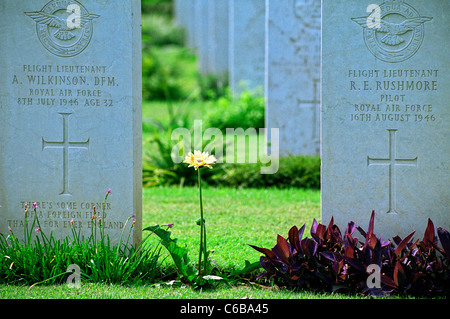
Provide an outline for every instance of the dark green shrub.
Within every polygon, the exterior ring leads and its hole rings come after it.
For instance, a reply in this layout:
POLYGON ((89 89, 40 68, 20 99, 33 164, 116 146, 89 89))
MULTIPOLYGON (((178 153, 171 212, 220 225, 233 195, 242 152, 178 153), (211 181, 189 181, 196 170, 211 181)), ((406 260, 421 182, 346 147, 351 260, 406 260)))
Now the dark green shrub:
POLYGON ((162 46, 173 45, 182 47, 184 44, 185 33, 184 29, 174 24, 171 17, 162 14, 156 13, 150 13, 142 16, 142 37, 145 42, 143 43, 145 49, 149 46, 162 46))
POLYGON ((226 75, 220 75, 208 74, 204 75, 200 74, 198 76, 198 82, 200 90, 200 98, 205 101, 208 100, 216 100, 223 97, 226 97, 228 93, 228 79, 226 75))
POLYGON ((184 47, 184 30, 178 26, 174 24, 170 16, 151 12, 153 13, 143 15, 142 20, 142 87, 144 100, 167 100, 171 101, 176 100, 186 99, 191 96, 193 91, 198 93, 199 87, 197 78, 198 74, 196 67, 196 58, 194 54, 184 47))
MULTIPOLYGON (((224 163, 216 165, 213 171, 206 170, 203 177, 204 183, 214 186, 224 186, 242 188, 262 188, 266 187, 289 188, 305 188, 320 189, 320 158, 313 156, 290 156, 280 158, 280 164, 278 172, 274 174, 261 174, 261 167, 265 165, 260 163, 252 164, 254 163, 230 164, 224 163)), ((143 174, 144 186, 179 185, 195 185, 196 181, 195 177, 186 169, 186 165, 173 163, 170 154, 173 145, 168 142, 153 141, 159 145, 160 150, 158 154, 153 154, 154 158, 146 157, 144 160, 144 169, 143 174), (168 156, 160 156, 161 152, 165 152, 168 156)))
POLYGON ((153 13, 155 12, 166 15, 169 17, 173 15, 173 0, 141 0, 141 5, 142 13, 153 13))
POLYGON ((234 99, 228 89, 228 91, 226 95, 218 99, 216 104, 207 114, 208 122, 208 126, 220 129, 225 133, 227 128, 242 128, 245 130, 249 128, 254 128, 257 130, 265 126, 264 120, 265 104, 264 96, 256 91, 245 91, 236 99, 234 99))
POLYGON ((195 56, 190 53, 189 50, 172 46, 163 48, 155 47, 147 49, 143 51, 142 66, 142 88, 144 100, 165 100, 170 101, 181 100, 185 100, 193 97, 193 94, 198 94, 199 89, 196 77, 197 72, 195 68, 195 56))
POLYGON ((225 164, 220 173, 212 176, 215 183, 225 186, 236 187, 269 187, 274 186, 280 188, 287 188, 291 187, 320 189, 320 157, 314 156, 290 155, 292 156, 282 157, 279 160, 279 170, 274 174, 261 174, 261 167, 266 165, 260 163, 250 164, 225 164))

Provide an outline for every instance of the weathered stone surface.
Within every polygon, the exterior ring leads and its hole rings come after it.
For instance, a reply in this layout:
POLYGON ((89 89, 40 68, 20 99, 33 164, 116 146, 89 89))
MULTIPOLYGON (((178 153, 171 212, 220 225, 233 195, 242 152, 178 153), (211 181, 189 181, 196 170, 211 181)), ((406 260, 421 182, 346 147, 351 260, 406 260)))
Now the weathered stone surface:
POLYGON ((321 4, 320 0, 286 0, 282 1, 268 0, 266 10, 267 19, 266 46, 266 128, 279 128, 280 140, 280 155, 299 154, 319 155, 320 149, 320 27, 321 23, 320 16, 321 4))
POLYGON ((238 95, 244 88, 251 89, 259 88, 263 89, 265 78, 265 1, 261 0, 231 0, 229 16, 230 22, 229 44, 230 74, 230 87, 233 92, 238 95))
POLYGON ((417 229, 416 238, 422 237, 429 217, 438 226, 450 229, 449 147, 450 123, 448 102, 450 98, 449 55, 448 31, 450 3, 438 0, 426 1, 411 0, 403 1, 385 1, 377 7, 368 7, 373 1, 324 0, 322 15, 322 79, 322 220, 327 223, 332 216, 343 229, 351 219, 366 228, 372 209, 376 212, 375 232, 385 238, 397 235, 404 236, 417 229))

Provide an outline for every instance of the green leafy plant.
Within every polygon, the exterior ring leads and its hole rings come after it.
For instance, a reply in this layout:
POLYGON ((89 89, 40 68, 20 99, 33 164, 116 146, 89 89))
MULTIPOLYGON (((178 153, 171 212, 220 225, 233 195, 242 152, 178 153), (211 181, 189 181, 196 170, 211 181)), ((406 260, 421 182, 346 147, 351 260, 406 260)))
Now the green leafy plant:
POLYGON ((235 270, 227 274, 220 274, 220 276, 213 274, 214 266, 210 259, 206 259, 208 272, 209 273, 201 275, 189 257, 187 248, 179 246, 177 238, 172 238, 169 229, 173 227, 173 223, 166 225, 157 225, 144 228, 144 231, 149 231, 158 236, 163 247, 165 247, 169 253, 181 277, 181 279, 192 285, 195 288, 211 288, 216 286, 221 283, 228 283, 249 273, 253 272, 261 267, 258 261, 251 263, 246 260, 243 268, 235 270))
POLYGON ((145 42, 145 46, 156 46, 160 47, 165 46, 183 46, 184 44, 185 33, 183 29, 173 22, 172 17, 160 12, 151 12, 142 15, 142 37, 145 42))
POLYGON ((165 100, 170 101, 179 100, 183 100, 199 93, 200 89, 197 78, 198 72, 196 68, 196 57, 191 51, 183 46, 185 35, 184 30, 174 23, 170 17, 164 13, 155 12, 142 15, 142 93, 144 100, 165 100))
POLYGON ((173 226, 171 225, 166 225, 168 229, 162 229, 160 225, 156 225, 145 228, 144 231, 149 231, 153 233, 158 236, 161 240, 161 244, 167 249, 173 260, 177 268, 180 273, 187 281, 192 283, 197 275, 197 272, 193 265, 188 256, 188 251, 186 248, 178 246, 177 239, 171 239, 171 232, 167 230, 173 226))
POLYGON ((191 79, 190 75, 184 73, 187 65, 191 65, 192 56, 184 49, 165 48, 165 49, 151 47, 143 50, 142 67, 142 91, 144 100, 179 100, 189 98, 192 90, 198 89, 197 82, 191 79))
MULTIPOLYGON (((201 250, 206 257, 203 263, 200 256, 198 271, 195 267, 194 264, 190 259, 188 255, 188 250, 184 247, 179 246, 176 238, 171 238, 171 232, 167 230, 172 227, 174 225, 162 225, 167 227, 167 229, 163 229, 158 225, 148 227, 143 230, 146 231, 150 231, 159 237, 162 245, 167 249, 183 281, 183 278, 187 283, 191 284, 193 288, 211 288, 217 286, 218 283, 224 282, 228 282, 228 278, 214 275, 210 272, 213 268, 211 260, 207 258, 208 254, 201 250), (205 269, 211 270, 207 273, 205 271, 201 274, 201 268, 202 262, 205 269)), ((232 275, 242 274, 245 271, 249 271, 255 269, 247 265, 242 271, 232 275)))

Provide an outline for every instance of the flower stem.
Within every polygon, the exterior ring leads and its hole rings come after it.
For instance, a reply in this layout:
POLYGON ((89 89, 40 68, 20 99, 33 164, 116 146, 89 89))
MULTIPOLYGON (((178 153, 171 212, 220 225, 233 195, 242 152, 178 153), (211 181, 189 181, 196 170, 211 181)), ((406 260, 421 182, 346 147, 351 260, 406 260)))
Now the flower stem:
MULTIPOLYGON (((202 197, 201 178, 200 168, 198 168, 198 180, 199 188, 200 208, 200 215, 201 213, 200 220, 200 225, 201 229, 200 234, 200 240, 199 259, 199 277, 201 274, 202 254, 202 253, 204 249, 203 245, 204 245, 203 241, 204 233, 204 227, 203 210, 202 197)), ((205 264, 206 266, 206 261, 205 264)))
POLYGON ((203 223, 203 235, 204 240, 203 244, 204 254, 204 274, 206 275, 208 274, 207 263, 208 256, 207 251, 207 242, 206 237, 207 239, 206 232, 206 225, 204 220, 203 223))

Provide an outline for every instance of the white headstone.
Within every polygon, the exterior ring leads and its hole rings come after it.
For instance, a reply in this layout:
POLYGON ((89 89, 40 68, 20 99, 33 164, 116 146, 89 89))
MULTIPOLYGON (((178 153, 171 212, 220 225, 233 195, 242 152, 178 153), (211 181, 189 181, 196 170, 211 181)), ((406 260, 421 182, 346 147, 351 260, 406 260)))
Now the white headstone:
POLYGON ((209 21, 208 24, 210 29, 208 34, 209 38, 209 44, 211 49, 209 55, 209 69, 211 73, 216 75, 220 78, 226 79, 228 75, 229 57, 228 53, 229 37, 228 38, 229 30, 229 0, 216 0, 212 1, 209 1, 209 12, 208 17, 209 21))
POLYGON ((229 14, 230 24, 229 42, 230 76, 230 87, 233 93, 239 94, 242 90, 241 84, 244 84, 247 89, 264 88, 265 74, 265 0, 230 0, 230 10, 229 14))
POLYGON ((0 100, 0 233, 9 234, 8 226, 19 239, 23 235, 24 203, 29 202, 29 219, 32 211, 31 203, 38 202, 38 215, 43 232, 62 238, 71 234, 71 222, 86 237, 91 234, 91 217, 95 205, 98 218, 104 208, 107 217, 103 221, 106 233, 117 244, 126 220, 132 214, 136 214, 136 223, 133 233, 134 243, 141 239, 142 175, 141 160, 141 58, 140 1, 118 2, 113 5, 105 1, 45 0, 2 0, 0 4, 0 100), (112 191, 104 207, 103 202, 108 188, 112 191))
POLYGON ((195 48, 197 53, 198 61, 198 67, 201 74, 206 74, 210 73, 210 68, 209 57, 212 50, 209 33, 210 33, 209 18, 208 16, 209 12, 210 0, 194 0, 195 22, 194 20, 195 30, 195 48))
POLYGON ((183 5, 188 2, 184 1, 186 0, 173 0, 173 14, 175 23, 179 25, 184 27, 185 26, 185 22, 183 20, 183 5))
POLYGON ((186 47, 190 48, 194 48, 194 24, 195 20, 194 13, 194 0, 174 0, 173 6, 174 5, 173 9, 174 19, 176 24, 184 29, 185 43, 186 47))
POLYGON ((173 7, 175 21, 178 25, 184 28, 185 32, 185 45, 189 48, 193 49, 195 47, 194 43, 195 29, 195 10, 194 0, 174 0, 174 9, 173 7))
POLYGON ((298 154, 319 155, 320 147, 320 54, 321 0, 266 0, 267 23, 266 38, 266 70, 267 76, 265 93, 266 97, 266 128, 279 128, 280 155, 298 154))
POLYGON ((450 169, 449 165, 450 151, 449 137, 450 133, 450 62, 449 21, 450 2, 439 0, 411 0, 399 1, 386 0, 377 6, 372 5, 373 1, 323 0, 322 69, 322 220, 328 222, 332 215, 342 230, 351 219, 366 229, 371 211, 375 210, 375 233, 386 239, 396 235, 403 237, 413 231, 417 231, 415 238, 422 238, 429 217, 435 226, 450 229, 450 169))

